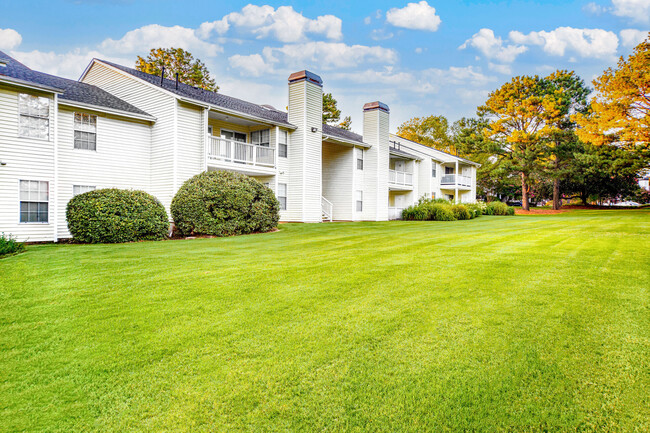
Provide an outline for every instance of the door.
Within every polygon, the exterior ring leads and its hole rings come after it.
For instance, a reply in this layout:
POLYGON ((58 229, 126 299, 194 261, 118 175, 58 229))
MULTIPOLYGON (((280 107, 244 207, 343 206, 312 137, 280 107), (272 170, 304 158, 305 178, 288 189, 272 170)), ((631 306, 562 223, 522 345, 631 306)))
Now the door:
POLYGON ((398 171, 404 172, 405 170, 405 161, 398 160, 396 161, 395 162, 395 170, 398 171))

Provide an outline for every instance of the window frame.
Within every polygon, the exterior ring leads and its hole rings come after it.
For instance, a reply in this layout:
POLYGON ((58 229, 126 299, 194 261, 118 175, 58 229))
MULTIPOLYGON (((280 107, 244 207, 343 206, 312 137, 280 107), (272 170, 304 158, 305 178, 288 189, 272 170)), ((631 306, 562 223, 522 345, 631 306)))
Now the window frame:
MULTIPOLYGON (((49 225, 50 223, 49 216, 50 218, 50 181, 46 181, 38 179, 18 179, 18 224, 28 224, 49 225), (47 202, 42 201, 22 200, 22 192, 21 186, 22 182, 32 182, 45 183, 47 186, 47 202), (22 202, 29 203, 35 203, 39 204, 46 203, 47 205, 47 221, 22 221, 22 202)), ((30 189, 29 194, 33 193, 30 189)), ((26 212, 29 214, 29 211, 26 212)))
POLYGON ((84 112, 73 112, 73 150, 79 150, 86 151, 97 152, 98 125, 98 116, 96 115, 84 112), (95 135, 94 145, 94 149, 81 147, 77 147, 76 142, 77 144, 76 132, 91 134, 95 135), (94 124, 95 132, 85 131, 77 128, 77 122, 76 118, 78 114, 82 116, 82 126, 83 124, 83 116, 87 116, 90 118, 94 118, 94 124))
POLYGON ((98 188, 94 185, 85 185, 73 184, 73 188, 72 193, 74 198, 77 195, 84 194, 82 193, 93 191, 97 189, 98 188), (75 194, 75 188, 87 188, 87 190, 75 194))
POLYGON ((17 134, 18 138, 36 140, 47 142, 51 142, 51 119, 52 115, 51 110, 52 105, 49 97, 39 96, 32 94, 19 91, 17 99, 17 105, 18 123, 17 134), (26 135, 21 134, 21 119, 24 117, 34 119, 46 120, 47 124, 47 137, 43 138, 26 135), (43 99, 47 101, 47 117, 42 117, 37 115, 21 113, 21 97, 22 95, 32 98, 43 99))
POLYGON ((245 132, 230 130, 221 128, 219 134, 218 138, 225 140, 232 141, 239 143, 250 144, 249 141, 249 134, 245 132), (237 134, 241 134, 245 137, 245 141, 238 141, 234 138, 236 133, 237 134), (233 138, 229 139, 222 137, 223 132, 227 132, 233 134, 233 138))
POLYGON ((278 200, 280 204, 280 210, 282 211, 286 211, 288 207, 287 205, 288 189, 288 184, 286 183, 282 183, 278 182, 277 185, 276 197, 278 200), (284 191, 284 195, 280 195, 280 192, 282 188, 283 185, 284 191), (281 199, 282 197, 284 200, 284 204, 281 199))
POLYGON ((357 170, 362 171, 364 170, 364 149, 359 147, 355 147, 356 168, 357 170))
POLYGON ((278 157, 284 158, 288 158, 288 132, 285 130, 279 130, 280 136, 279 134, 278 141, 278 157), (281 137, 283 137, 284 135, 284 142, 282 142, 281 137))
POLYGON ((271 130, 267 128, 268 129, 255 130, 257 131, 251 131, 250 135, 251 139, 251 144, 262 147, 271 147, 271 130), (267 134, 268 141, 263 143, 261 140, 262 140, 263 134, 265 131, 267 134), (259 135, 259 143, 257 143, 256 144, 254 136, 259 135))
POLYGON ((360 213, 358 212, 363 212, 363 190, 356 190, 355 195, 355 212, 360 213))

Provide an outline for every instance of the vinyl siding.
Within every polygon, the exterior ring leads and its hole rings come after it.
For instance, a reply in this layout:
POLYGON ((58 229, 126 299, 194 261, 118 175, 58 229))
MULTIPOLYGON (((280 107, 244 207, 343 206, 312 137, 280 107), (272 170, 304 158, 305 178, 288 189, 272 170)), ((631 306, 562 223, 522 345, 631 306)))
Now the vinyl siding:
POLYGON ((177 169, 176 190, 188 179, 200 173, 204 170, 204 135, 208 133, 203 131, 204 119, 204 109, 178 102, 177 125, 177 169))
POLYGON ((168 211, 171 200, 176 192, 174 188, 176 163, 174 163, 175 147, 176 143, 175 136, 177 116, 176 105, 176 98, 166 93, 163 89, 159 89, 134 77, 103 64, 95 62, 85 76, 83 81, 97 86, 143 110, 156 118, 156 122, 151 128, 151 137, 150 158, 151 162, 150 175, 150 192, 164 204, 168 211))
POLYGON ((14 88, 0 86, 0 158, 6 165, 0 167, 0 233, 10 234, 21 241, 54 241, 54 200, 55 196, 54 171, 54 96, 31 90, 21 90, 14 88), (50 101, 50 128, 49 141, 18 137, 19 116, 18 111, 18 96, 21 92, 39 96, 49 97, 50 101), (49 209, 48 223, 20 223, 19 207, 19 180, 36 180, 49 182, 49 209))
POLYGON ((352 220, 354 207, 352 203, 353 197, 354 172, 356 169, 356 158, 354 154, 355 148, 327 142, 323 142, 323 149, 322 158, 323 162, 322 169, 323 196, 333 204, 333 220, 352 220))
POLYGON ((70 238, 65 217, 66 205, 73 196, 73 185, 94 185, 97 189, 106 188, 117 188, 150 191, 150 126, 149 122, 128 119, 91 111, 60 106, 58 118, 58 149, 59 183, 57 191, 58 201, 58 238, 70 238), (93 114, 97 116, 97 138, 96 151, 74 149, 74 112, 93 114))

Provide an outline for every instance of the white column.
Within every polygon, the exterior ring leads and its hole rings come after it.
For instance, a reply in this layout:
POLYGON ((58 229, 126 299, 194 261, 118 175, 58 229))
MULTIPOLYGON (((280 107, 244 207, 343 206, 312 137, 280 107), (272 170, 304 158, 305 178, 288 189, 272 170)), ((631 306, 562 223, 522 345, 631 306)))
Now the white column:
POLYGON ((458 160, 456 160, 455 163, 455 203, 459 203, 459 190, 458 186, 459 180, 459 167, 458 160))
POLYGON ((54 181, 50 188, 50 201, 53 205, 53 217, 52 222, 54 231, 53 232, 53 241, 58 242, 59 199, 60 186, 59 185, 58 147, 58 96, 55 92, 54 97, 53 126, 53 147, 54 157, 53 161, 54 181))

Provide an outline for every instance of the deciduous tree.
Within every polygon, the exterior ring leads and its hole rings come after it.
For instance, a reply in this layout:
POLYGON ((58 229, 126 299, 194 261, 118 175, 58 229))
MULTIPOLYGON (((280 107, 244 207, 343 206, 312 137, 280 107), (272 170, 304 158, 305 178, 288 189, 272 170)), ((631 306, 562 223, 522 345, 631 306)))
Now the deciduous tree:
POLYGON ((174 81, 178 72, 180 82, 215 92, 219 89, 204 63, 200 60, 195 58, 191 53, 180 48, 159 48, 151 50, 146 58, 138 56, 135 67, 140 71, 155 75, 161 75, 164 66, 164 77, 174 81))
POLYGON ((455 154, 456 152, 450 134, 449 122, 446 117, 442 116, 431 115, 426 117, 415 117, 403 123, 398 127, 397 134, 402 137, 442 151, 455 154))

